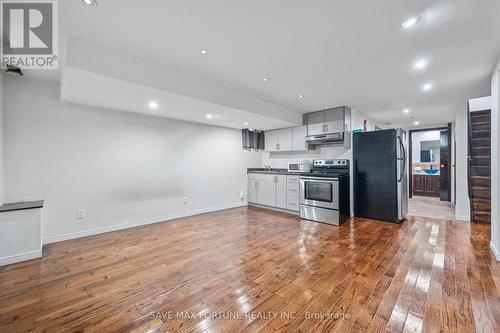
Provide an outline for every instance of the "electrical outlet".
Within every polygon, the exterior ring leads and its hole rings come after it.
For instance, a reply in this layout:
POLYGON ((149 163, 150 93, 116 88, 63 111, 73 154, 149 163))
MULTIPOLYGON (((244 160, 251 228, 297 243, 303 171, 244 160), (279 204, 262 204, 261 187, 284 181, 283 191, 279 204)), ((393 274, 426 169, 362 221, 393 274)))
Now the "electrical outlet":
POLYGON ((188 203, 188 199, 189 198, 185 197, 183 199, 183 205, 186 205, 188 203))
POLYGON ((76 212, 76 219, 84 219, 86 216, 86 211, 83 209, 77 209, 76 212))
POLYGON ((239 194, 240 201, 244 201, 244 194, 245 193, 241 192, 239 194))

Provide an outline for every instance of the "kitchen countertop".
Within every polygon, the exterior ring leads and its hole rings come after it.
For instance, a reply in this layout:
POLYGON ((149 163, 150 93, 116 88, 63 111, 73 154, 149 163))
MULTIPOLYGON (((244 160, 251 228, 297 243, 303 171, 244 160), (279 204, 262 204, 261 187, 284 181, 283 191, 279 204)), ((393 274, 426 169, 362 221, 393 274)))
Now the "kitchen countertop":
POLYGON ((338 178, 342 176, 348 176, 348 172, 340 172, 340 174, 334 175, 328 174, 320 175, 322 174, 317 174, 298 172, 290 172, 286 169, 283 169, 273 168, 269 170, 265 168, 248 168, 247 173, 269 174, 285 175, 300 176, 312 176, 317 177, 334 178, 338 178))
POLYGON ((1 206, 0 207, 0 212, 7 212, 21 210, 34 209, 38 208, 42 208, 44 204, 44 200, 40 200, 36 201, 17 202, 13 203, 6 203, 1 206))
POLYGON ((248 168, 246 173, 254 173, 271 174, 290 175, 298 175, 296 176, 305 175, 310 175, 311 173, 291 172, 290 173, 287 169, 273 168, 269 170, 265 168, 248 168))

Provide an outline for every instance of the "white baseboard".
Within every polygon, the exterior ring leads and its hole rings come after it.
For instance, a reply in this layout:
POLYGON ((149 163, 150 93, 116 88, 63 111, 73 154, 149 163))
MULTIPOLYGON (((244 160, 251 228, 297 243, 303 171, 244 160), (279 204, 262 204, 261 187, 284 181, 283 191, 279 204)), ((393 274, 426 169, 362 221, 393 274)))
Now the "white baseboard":
POLYGON ((495 246, 493 243, 493 242, 490 241, 490 248, 492 251, 496 259, 496 260, 500 262, 500 252, 495 246))
POLYGON ((16 263, 41 257, 42 256, 42 252, 43 251, 39 250, 37 251, 29 252, 15 255, 11 256, 5 257, 0 258, 0 266, 2 266, 16 263))
POLYGON ((228 209, 247 206, 247 202, 239 202, 231 204, 192 211, 173 214, 155 218, 121 224, 86 230, 77 232, 58 235, 48 236, 43 239, 43 244, 47 244, 94 235, 140 226, 157 223, 164 222, 171 220, 207 213, 228 209))
POLYGON ((456 214, 455 219, 461 221, 470 222, 470 216, 466 215, 468 216, 464 215, 464 216, 459 215, 457 215, 456 214))

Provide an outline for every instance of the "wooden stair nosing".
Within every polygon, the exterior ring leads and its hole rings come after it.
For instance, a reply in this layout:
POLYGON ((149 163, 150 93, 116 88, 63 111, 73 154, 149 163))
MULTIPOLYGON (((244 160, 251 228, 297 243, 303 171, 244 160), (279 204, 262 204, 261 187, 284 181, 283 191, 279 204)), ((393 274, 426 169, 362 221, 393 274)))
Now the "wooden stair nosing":
POLYGON ((491 109, 484 109, 486 110, 470 111, 469 110, 471 117, 476 116, 483 115, 487 115, 491 114, 491 109))

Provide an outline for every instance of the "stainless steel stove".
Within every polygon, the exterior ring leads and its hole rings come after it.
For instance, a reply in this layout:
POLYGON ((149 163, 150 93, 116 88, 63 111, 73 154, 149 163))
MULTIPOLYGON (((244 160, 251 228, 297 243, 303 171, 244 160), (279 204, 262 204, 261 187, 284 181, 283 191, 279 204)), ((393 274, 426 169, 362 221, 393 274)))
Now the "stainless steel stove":
POLYGON ((300 178, 300 215, 302 218, 324 223, 338 225, 350 218, 350 207, 349 160, 345 159, 328 159, 324 160, 314 160, 312 171, 309 175, 302 175, 300 178))

